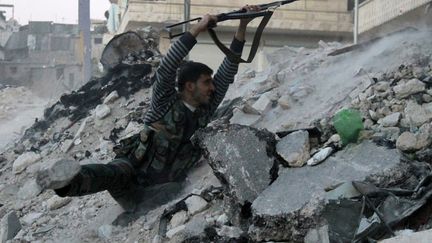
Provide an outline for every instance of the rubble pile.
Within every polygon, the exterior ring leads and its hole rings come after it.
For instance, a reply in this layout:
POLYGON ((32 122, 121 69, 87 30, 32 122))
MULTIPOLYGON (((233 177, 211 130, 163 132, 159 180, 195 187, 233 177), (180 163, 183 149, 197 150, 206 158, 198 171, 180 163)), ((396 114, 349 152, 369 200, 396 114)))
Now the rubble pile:
POLYGON ((42 191, 35 181, 36 171, 60 156, 86 163, 108 163, 114 156, 112 148, 119 139, 140 131, 151 94, 152 77, 160 59, 155 36, 150 28, 139 34, 129 32, 112 40, 103 62, 108 71, 104 77, 92 80, 77 91, 64 96, 45 112, 44 118, 36 122, 15 146, 5 151, 0 157, 0 241, 12 239, 26 242, 41 241, 84 242, 264 242, 268 241, 303 242, 347 242, 367 239, 382 240, 409 230, 418 231, 432 228, 432 218, 427 205, 432 194, 430 160, 432 110, 432 42, 429 32, 399 33, 343 52, 342 44, 320 42, 320 48, 312 50, 285 47, 269 57, 270 67, 262 72, 248 71, 239 75, 225 101, 218 110, 215 121, 195 134, 192 140, 204 150, 203 159, 189 174, 184 185, 163 185, 143 191, 144 202, 135 213, 124 212, 106 192, 75 198, 60 198, 51 191, 42 191), (343 135, 336 132, 333 118, 337 112, 348 108, 359 111, 362 129, 356 143, 346 144, 343 135))

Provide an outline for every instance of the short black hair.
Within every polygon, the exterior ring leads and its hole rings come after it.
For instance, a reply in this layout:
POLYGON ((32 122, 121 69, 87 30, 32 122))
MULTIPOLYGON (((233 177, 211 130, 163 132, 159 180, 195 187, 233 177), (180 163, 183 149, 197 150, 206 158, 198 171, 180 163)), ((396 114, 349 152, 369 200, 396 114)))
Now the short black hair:
POLYGON ((197 82, 197 81, 202 74, 211 76, 213 74, 213 70, 209 67, 206 65, 202 63, 190 61, 188 61, 181 65, 178 71, 177 81, 177 85, 179 92, 183 91, 185 86, 185 83, 189 81, 190 82, 197 82))

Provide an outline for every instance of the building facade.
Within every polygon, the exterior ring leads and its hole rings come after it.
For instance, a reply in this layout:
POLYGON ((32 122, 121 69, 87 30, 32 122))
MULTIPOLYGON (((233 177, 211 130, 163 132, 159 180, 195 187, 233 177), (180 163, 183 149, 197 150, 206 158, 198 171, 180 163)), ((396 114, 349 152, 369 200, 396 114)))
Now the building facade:
MULTIPOLYGON (((271 51, 282 46, 305 47, 316 47, 319 41, 335 41, 351 43, 353 38, 354 20, 354 0, 302 0, 281 7, 276 10, 263 35, 261 45, 261 50, 271 51)), ((372 38, 380 32, 386 33, 398 30, 400 24, 409 25, 408 23, 418 20, 419 14, 431 0, 359 0, 360 4, 359 15, 359 25, 360 37, 367 38, 372 38)), ((161 29, 168 24, 183 21, 184 5, 184 0, 119 0, 118 4, 120 11, 120 24, 117 34, 130 30, 135 30, 150 25, 161 29)), ((190 18, 195 18, 207 13, 217 14, 234 10, 246 4, 259 4, 271 2, 260 0, 241 0, 237 1, 221 0, 205 0, 197 1, 191 0, 190 18)), ((209 63, 211 67, 216 67, 223 55, 212 42, 208 36, 202 35, 197 46, 192 50, 190 58, 209 63)), ((227 21, 218 24, 217 31, 220 38, 225 44, 229 43, 235 30, 236 21, 227 21)), ((265 63, 263 52, 259 52, 252 68, 260 69, 265 63)), ((260 22, 256 20, 250 24, 249 34, 253 33, 260 22)), ((170 45, 162 43, 162 52, 170 45)), ((246 45, 245 53, 249 50, 250 40, 246 45)), ((110 39, 106 37, 105 42, 110 39)), ((252 39, 250 34, 248 39, 252 39)))
POLYGON ((29 24, 20 28, 18 32, 12 33, 5 46, 5 57, 1 64, 1 83, 29 86, 42 95, 56 95, 62 91, 75 89, 81 85, 82 75, 82 62, 81 43, 77 25, 57 24, 50 22, 29 22, 29 24))

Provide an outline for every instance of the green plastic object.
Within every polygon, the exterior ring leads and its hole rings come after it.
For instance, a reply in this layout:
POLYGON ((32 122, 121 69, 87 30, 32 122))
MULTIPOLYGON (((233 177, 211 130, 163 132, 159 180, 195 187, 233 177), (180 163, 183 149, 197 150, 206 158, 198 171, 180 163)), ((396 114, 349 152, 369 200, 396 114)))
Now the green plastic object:
POLYGON ((349 143, 353 143, 357 142, 359 135, 360 131, 364 129, 362 120, 361 115, 359 111, 354 109, 343 109, 333 116, 333 124, 337 132, 341 138, 342 144, 345 145, 349 143))

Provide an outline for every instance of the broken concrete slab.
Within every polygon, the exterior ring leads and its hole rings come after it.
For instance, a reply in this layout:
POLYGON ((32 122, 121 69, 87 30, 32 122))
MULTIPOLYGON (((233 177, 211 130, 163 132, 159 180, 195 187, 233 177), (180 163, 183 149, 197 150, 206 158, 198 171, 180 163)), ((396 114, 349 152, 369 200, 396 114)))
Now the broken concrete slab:
POLYGON ((273 169, 277 167, 273 157, 275 140, 274 135, 266 130, 259 130, 254 128, 238 125, 222 125, 217 127, 210 127, 199 130, 193 140, 204 150, 204 156, 209 159, 209 163, 213 170, 216 176, 221 182, 225 188, 224 192, 234 203, 233 207, 237 206, 236 204, 244 205, 253 202, 258 195, 269 185, 277 172, 273 169))
POLYGON ((404 234, 391 238, 380 241, 380 243, 427 243, 432 242, 432 229, 427 230, 413 233, 404 234))
POLYGON ((310 157, 310 153, 309 134, 307 130, 302 130, 291 133, 284 137, 277 143, 276 148, 277 153, 286 161, 289 166, 294 167, 299 167, 303 166, 310 157))
POLYGON ((205 156, 210 159, 209 163, 216 175, 225 185, 230 187, 231 193, 236 196, 242 204, 247 201, 252 202, 260 192, 270 184, 271 180, 271 170, 274 165, 273 152, 275 141, 273 134, 265 130, 260 130, 249 127, 238 125, 228 125, 214 128, 208 128, 201 130, 197 136, 200 145, 204 150, 205 156))
MULTIPOLYGON (((382 178, 389 178, 379 176, 384 170, 387 173, 395 173, 389 168, 396 168, 400 163, 400 155, 396 149, 389 149, 375 145, 370 141, 365 141, 360 144, 351 146, 329 158, 325 162, 314 167, 288 168, 284 170, 273 184, 260 194, 260 196, 252 203, 253 224, 249 229, 249 233, 252 239, 259 241, 263 240, 288 241, 302 241, 309 229, 317 227, 318 220, 317 217, 323 208, 323 202, 325 195, 325 189, 347 181, 362 180, 376 174, 375 180, 382 178)), ((397 180, 397 175, 391 179, 397 180)))
POLYGON ((10 212, 4 216, 0 222, 0 242, 5 242, 14 238, 21 229, 22 227, 20 222, 17 216, 15 211, 10 212))
POLYGON ((232 124, 236 124, 248 126, 251 126, 257 123, 261 118, 261 116, 260 115, 252 114, 248 114, 243 111, 240 109, 237 108, 233 110, 233 115, 230 120, 231 125, 232 124))

